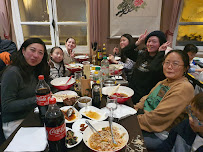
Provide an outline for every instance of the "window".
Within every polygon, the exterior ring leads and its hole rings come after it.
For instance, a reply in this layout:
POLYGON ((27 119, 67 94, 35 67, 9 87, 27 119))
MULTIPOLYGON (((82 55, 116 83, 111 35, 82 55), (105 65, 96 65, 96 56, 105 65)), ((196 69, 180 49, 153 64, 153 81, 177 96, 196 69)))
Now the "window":
POLYGON ((42 39, 46 44, 47 48, 51 48, 55 46, 59 46, 65 49, 65 42, 68 37, 75 37, 77 45, 76 50, 75 48, 76 53, 82 53, 84 54, 89 53, 88 40, 88 0, 12 0, 11 2, 14 27, 17 41, 18 49, 21 45, 25 39, 32 37, 38 37, 42 39))
POLYGON ((172 47, 179 49, 183 49, 186 44, 191 43, 195 44, 199 49, 203 51, 203 1, 201 0, 183 0, 182 3, 180 11, 176 29, 174 33, 173 44, 174 46, 172 47))

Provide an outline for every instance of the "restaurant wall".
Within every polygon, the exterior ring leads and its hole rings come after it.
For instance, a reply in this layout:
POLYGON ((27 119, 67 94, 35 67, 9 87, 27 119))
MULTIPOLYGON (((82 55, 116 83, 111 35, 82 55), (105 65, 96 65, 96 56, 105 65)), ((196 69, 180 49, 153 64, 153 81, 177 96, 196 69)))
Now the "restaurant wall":
MULTIPOLYGON (((99 42, 101 46, 104 42, 106 44, 107 52, 108 53, 112 53, 113 48, 117 46, 118 48, 119 44, 119 38, 116 39, 116 38, 111 39, 109 38, 110 34, 110 0, 103 0, 101 4, 101 22, 102 26, 101 27, 100 42, 99 42)), ((169 29, 170 15, 172 10, 173 2, 175 0, 171 0, 170 4, 168 1, 167 6, 167 8, 165 4, 166 0, 162 0, 162 12, 160 28, 161 31, 165 32, 169 29)), ((136 37, 135 40, 137 40, 136 37)), ((147 31, 150 32, 152 31, 147 31)))

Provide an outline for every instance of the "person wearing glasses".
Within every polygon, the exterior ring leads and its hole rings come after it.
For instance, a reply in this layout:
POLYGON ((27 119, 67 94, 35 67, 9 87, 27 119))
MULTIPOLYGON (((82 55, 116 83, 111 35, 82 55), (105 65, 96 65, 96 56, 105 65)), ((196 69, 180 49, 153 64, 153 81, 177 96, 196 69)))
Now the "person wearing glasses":
POLYGON ((159 147, 158 152, 160 151, 169 152, 173 151, 174 152, 203 152, 203 93, 198 93, 192 100, 189 106, 188 105, 186 109, 189 117, 190 118, 185 120, 172 129, 171 130, 168 137, 159 147))
POLYGON ((158 82, 152 89, 149 94, 141 98, 140 102, 133 107, 138 111, 138 116, 137 116, 139 124, 143 134, 146 147, 150 150, 156 150, 159 145, 168 137, 168 133, 171 129, 185 118, 186 114, 184 110, 194 96, 194 89, 192 85, 184 75, 187 71, 189 67, 189 58, 187 54, 180 50, 172 50, 164 57, 163 66, 163 72, 166 78, 162 81, 158 82))

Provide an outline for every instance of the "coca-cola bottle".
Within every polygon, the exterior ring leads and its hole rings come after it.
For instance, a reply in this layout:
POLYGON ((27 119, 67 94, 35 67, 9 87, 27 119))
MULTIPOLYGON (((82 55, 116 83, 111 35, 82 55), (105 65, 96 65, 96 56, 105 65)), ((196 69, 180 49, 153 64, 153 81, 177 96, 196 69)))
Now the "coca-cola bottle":
POLYGON ((36 87, 36 93, 37 103, 39 110, 39 114, 42 121, 44 122, 45 115, 47 111, 49 102, 49 98, 51 97, 50 90, 50 89, 49 85, 45 82, 44 77, 44 75, 39 75, 38 78, 39 79, 38 83, 36 87))
POLYGON ((56 99, 54 98, 50 98, 49 102, 49 106, 45 116, 45 124, 46 128, 47 136, 49 147, 49 151, 52 152, 63 152, 67 151, 66 148, 66 129, 65 120, 64 116, 62 112, 59 108, 56 103, 56 99))

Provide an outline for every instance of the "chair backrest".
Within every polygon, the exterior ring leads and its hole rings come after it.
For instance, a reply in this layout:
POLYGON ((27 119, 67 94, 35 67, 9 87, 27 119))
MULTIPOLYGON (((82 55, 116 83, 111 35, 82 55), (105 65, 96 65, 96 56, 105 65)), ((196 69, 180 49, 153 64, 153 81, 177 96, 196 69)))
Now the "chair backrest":
POLYGON ((192 84, 194 88, 197 86, 198 86, 203 89, 203 82, 196 79, 195 78, 194 76, 189 73, 187 73, 186 76, 191 84, 192 84))

